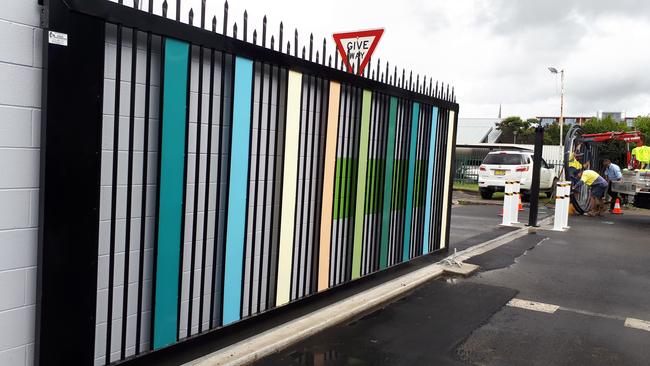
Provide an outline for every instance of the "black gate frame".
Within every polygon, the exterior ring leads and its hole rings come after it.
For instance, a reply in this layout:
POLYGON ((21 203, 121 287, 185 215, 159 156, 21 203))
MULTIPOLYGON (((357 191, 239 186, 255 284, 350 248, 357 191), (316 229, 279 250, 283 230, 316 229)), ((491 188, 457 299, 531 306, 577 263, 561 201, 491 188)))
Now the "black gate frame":
MULTIPOLYGON (((185 40, 193 44, 277 65, 308 74, 316 74, 322 77, 423 103, 428 103, 455 112, 453 124, 457 123, 459 105, 450 99, 435 97, 356 75, 189 25, 104 0, 45 0, 44 14, 47 21, 43 45, 44 53, 43 92, 38 266, 35 363, 39 365, 90 364, 94 361, 97 264, 99 220, 103 92, 104 84, 104 57, 105 23, 113 23, 163 36, 185 40), (68 35, 67 47, 48 43, 48 30, 68 35)), ((118 363, 149 364, 164 360, 165 354, 194 347, 218 335, 223 336, 271 314, 296 308, 295 302, 228 327, 212 330, 160 350, 141 354, 118 363)), ((322 296, 331 296, 335 288, 303 300, 301 306, 322 296)), ((446 233, 449 237, 450 221, 448 216, 446 233)), ((456 160, 452 149, 452 166, 456 160)), ((448 184, 451 192, 453 176, 448 184)))

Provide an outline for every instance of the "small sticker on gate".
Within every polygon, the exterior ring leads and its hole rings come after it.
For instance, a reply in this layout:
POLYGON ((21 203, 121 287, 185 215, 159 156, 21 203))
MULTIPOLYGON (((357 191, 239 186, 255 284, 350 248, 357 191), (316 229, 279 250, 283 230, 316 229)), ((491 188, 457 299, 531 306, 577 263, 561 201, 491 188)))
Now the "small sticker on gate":
POLYGON ((68 46, 68 35, 64 33, 55 32, 53 31, 49 31, 49 43, 51 44, 63 46, 68 46))

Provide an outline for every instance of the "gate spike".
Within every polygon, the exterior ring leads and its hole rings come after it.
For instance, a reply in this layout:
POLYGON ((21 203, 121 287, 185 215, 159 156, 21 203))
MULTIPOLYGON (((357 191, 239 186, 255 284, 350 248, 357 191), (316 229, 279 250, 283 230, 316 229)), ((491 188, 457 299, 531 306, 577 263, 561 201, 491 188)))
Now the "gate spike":
POLYGON ((322 53, 323 59, 323 63, 325 63, 326 57, 326 39, 324 36, 323 41, 323 48, 322 53))
POLYGON ((291 50, 290 45, 290 41, 287 41, 287 54, 291 55, 290 54, 290 48, 291 50))
POLYGON ((139 0, 134 0, 134 8, 140 10, 140 5, 139 0))
POLYGON ((311 33, 310 36, 309 53, 309 61, 312 61, 313 49, 313 33, 311 33))
POLYGON ((212 23, 212 32, 215 32, 216 34, 217 20, 216 16, 217 15, 213 16, 212 23))
POLYGON ((454 102, 455 102, 455 91, 454 87, 452 87, 451 94, 451 101, 454 102))
POLYGON ((405 82, 405 70, 403 67, 403 71, 401 80, 402 82, 401 87, 404 88, 405 82))
POLYGON ((235 38, 236 40, 237 36, 237 24, 236 21, 233 25, 233 38, 235 38))
POLYGON ((338 66, 339 55, 339 51, 338 53, 335 49, 334 56, 334 68, 337 69, 338 69, 339 65, 338 66))
POLYGON ((447 84, 446 95, 446 100, 449 100, 450 92, 449 84, 447 84))
MULTIPOLYGON (((394 83, 395 81, 396 83, 397 77, 397 66, 395 66, 394 70, 394 74, 392 79, 394 83)), ((395 86, 395 84, 392 85, 395 86)))
POLYGON ((374 80, 375 78, 375 70, 373 70, 371 74, 371 79, 374 80))
POLYGON ((153 0, 149 0, 148 7, 148 13, 152 13, 153 11, 153 0))
POLYGON ((298 32, 296 27, 294 34, 294 56, 297 57, 298 57, 298 32))
POLYGON ((303 46, 302 51, 302 59, 304 60, 306 56, 306 48, 307 47, 303 46))
POLYGON ((332 57, 333 56, 329 55, 328 66, 329 67, 331 68, 332 66, 332 57))
POLYGON ((413 89, 413 80, 412 76, 413 72, 411 70, 410 72, 409 78, 408 85, 409 83, 409 87, 408 89, 412 91, 413 89))
POLYGON ((426 80, 427 76, 425 75, 424 74, 422 85, 421 92, 422 94, 426 94, 426 80))
POLYGON ((228 10, 229 8, 228 1, 226 0, 224 4, 224 10, 223 31, 223 35, 225 36, 227 35, 228 17, 228 10))
POLYGON ((257 45, 255 44, 257 44, 257 33, 255 29, 254 28, 253 37, 253 44, 257 45))
POLYGON ((381 83, 385 83, 385 74, 382 70, 381 75, 379 80, 381 83))
POLYGON ((266 37, 267 21, 267 17, 265 14, 263 20, 262 39, 262 47, 266 47, 266 37))
POLYGON ((280 22, 279 31, 279 36, 278 40, 279 52, 282 52, 283 38, 283 22, 280 22))
POLYGON ((379 80, 381 66, 380 63, 381 62, 380 58, 378 58, 376 70, 377 70, 377 76, 379 80))
POLYGON ((181 0, 177 0, 176 3, 176 21, 180 22, 181 6, 181 0))
POLYGON ((433 88, 433 78, 431 78, 429 84, 429 90, 428 95, 431 96, 432 96, 433 88))
POLYGON ((247 25, 248 17, 247 10, 244 11, 243 22, 243 41, 246 42, 247 40, 247 25))
POLYGON ((205 29, 206 7, 206 0, 202 0, 201 7, 201 29, 205 29))
POLYGON ((415 91, 418 92, 420 91, 419 76, 419 74, 416 75, 415 91))
POLYGON ((168 6, 167 0, 164 0, 162 7, 162 13, 164 18, 167 18, 168 6))
POLYGON ((319 52, 317 49, 316 54, 315 62, 318 64, 319 62, 319 52))
POLYGON ((370 58, 369 58, 366 69, 365 68, 364 73, 367 79, 370 75, 371 76, 372 59, 370 58))
POLYGON ((188 18, 189 22, 189 25, 193 25, 194 15, 193 9, 191 8, 189 12, 188 18))
POLYGON ((271 50, 274 50, 275 39, 273 35, 271 37, 270 44, 271 50))

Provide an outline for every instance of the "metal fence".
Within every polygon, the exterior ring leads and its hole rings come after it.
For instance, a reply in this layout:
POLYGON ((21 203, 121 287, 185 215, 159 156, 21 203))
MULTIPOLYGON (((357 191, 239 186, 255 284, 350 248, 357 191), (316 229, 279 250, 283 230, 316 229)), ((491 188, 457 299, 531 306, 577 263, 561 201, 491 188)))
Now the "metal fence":
MULTIPOLYGON (((475 151, 471 153, 457 153, 455 156, 455 163, 454 182, 464 184, 478 184, 479 170, 483 160, 488 153, 488 151, 475 151)), ((557 175, 560 176, 562 168, 562 160, 545 160, 548 165, 553 165, 557 175)))
POLYGON ((39 252, 39 303, 37 327, 37 363, 42 364, 97 364, 151 362, 151 356, 191 342, 267 311, 281 311, 283 306, 408 260, 445 249, 448 243, 453 159, 458 108, 451 88, 378 63, 360 76, 345 72, 336 55, 328 57, 326 41, 318 51, 312 42, 299 48, 297 30, 292 43, 285 40, 282 27, 272 37, 265 23, 249 37, 247 16, 230 28, 227 2, 220 23, 206 18, 206 1, 200 10, 185 9, 189 25, 181 22, 182 6, 177 0, 175 20, 169 19, 167 1, 157 13, 150 0, 145 11, 104 0, 51 0, 47 8, 50 36, 45 45, 46 66, 40 243, 39 252))

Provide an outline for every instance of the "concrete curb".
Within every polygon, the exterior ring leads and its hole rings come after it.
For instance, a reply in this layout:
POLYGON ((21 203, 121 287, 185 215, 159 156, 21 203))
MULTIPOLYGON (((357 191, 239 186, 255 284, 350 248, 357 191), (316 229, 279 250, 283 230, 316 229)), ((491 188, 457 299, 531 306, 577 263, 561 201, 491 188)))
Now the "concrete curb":
MULTIPOLYGON (((439 262, 430 265, 370 289, 346 299, 245 340, 190 362, 184 365, 209 366, 219 366, 226 365, 233 366, 248 365, 262 358, 282 350, 321 331, 361 315, 393 301, 397 298, 413 291, 428 281, 442 275, 446 272, 466 276, 477 270, 477 266, 460 263, 456 264, 445 264, 439 262)), ((460 262, 494 249, 531 232, 530 228, 524 227, 494 239, 459 252, 443 260, 449 262, 460 262)), ((541 221, 542 226, 548 224, 552 218, 548 218, 541 221)))

